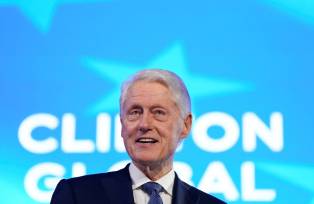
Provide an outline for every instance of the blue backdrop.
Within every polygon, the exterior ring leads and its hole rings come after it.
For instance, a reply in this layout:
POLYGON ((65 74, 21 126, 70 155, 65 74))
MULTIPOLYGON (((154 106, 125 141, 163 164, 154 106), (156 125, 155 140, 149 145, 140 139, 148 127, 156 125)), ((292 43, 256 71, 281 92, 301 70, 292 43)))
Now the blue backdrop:
POLYGON ((128 157, 121 147, 117 118, 119 89, 122 81, 129 75, 144 68, 157 67, 171 70, 179 74, 186 82, 192 97, 195 128, 177 153, 175 167, 187 181, 207 192, 233 203, 299 203, 314 204, 314 162, 312 150, 314 139, 314 80, 314 2, 305 0, 174 1, 74 0, 0 0, 0 153, 0 203, 47 203, 57 181, 61 178, 108 171, 122 165, 128 157))

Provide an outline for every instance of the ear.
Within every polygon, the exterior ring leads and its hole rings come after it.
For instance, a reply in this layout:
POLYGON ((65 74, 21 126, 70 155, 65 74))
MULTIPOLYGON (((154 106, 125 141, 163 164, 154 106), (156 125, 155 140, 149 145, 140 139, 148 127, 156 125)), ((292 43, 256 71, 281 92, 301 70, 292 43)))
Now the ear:
POLYGON ((182 139, 186 138, 190 132, 192 124, 192 115, 190 112, 183 120, 183 127, 182 131, 181 136, 182 139))

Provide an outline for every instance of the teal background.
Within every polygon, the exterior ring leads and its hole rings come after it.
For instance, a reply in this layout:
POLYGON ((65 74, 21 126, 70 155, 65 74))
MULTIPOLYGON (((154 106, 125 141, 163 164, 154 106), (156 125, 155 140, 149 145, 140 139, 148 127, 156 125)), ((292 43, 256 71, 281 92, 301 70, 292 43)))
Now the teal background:
MULTIPOLYGON (((314 1, 294 0, 185 1, 97 0, 35 0, 29 1, 11 0, 0 0, 0 162, 0 203, 36 203, 26 193, 23 185, 25 173, 33 166, 39 163, 49 161, 59 163, 69 170, 73 162, 79 161, 85 163, 89 173, 105 172, 113 163, 129 158, 125 153, 118 153, 112 148, 109 153, 77 154, 65 154, 59 149, 53 153, 40 155, 30 153, 21 146, 17 138, 18 127, 25 118, 33 114, 42 112, 54 115, 60 119, 64 113, 74 113, 77 119, 77 137, 82 138, 95 138, 95 118, 98 113, 105 112, 114 117, 118 111, 119 84, 130 74, 147 67, 159 67, 175 71, 186 81, 192 97, 194 113, 196 117, 211 111, 225 112, 233 116, 241 126, 241 116, 246 112, 255 112, 267 125, 271 112, 280 111, 284 117, 284 150, 275 154, 261 142, 258 142, 256 151, 249 153, 243 152, 241 137, 237 144, 227 151, 220 153, 209 153, 199 150, 190 137, 185 143, 183 151, 177 153, 176 160, 188 163, 193 169, 193 180, 197 185, 208 164, 214 160, 222 160, 239 190, 240 182, 240 165, 247 159, 256 163, 256 185, 261 188, 274 188, 277 192, 276 200, 271 203, 314 203, 314 161, 313 156, 314 116, 314 81, 314 1)), ((38 131, 37 138, 44 138, 48 132, 38 131)), ((51 133, 60 139, 60 127, 51 133)), ((240 200, 234 203, 247 203, 240 200)), ((67 170, 66 178, 71 176, 67 170)))

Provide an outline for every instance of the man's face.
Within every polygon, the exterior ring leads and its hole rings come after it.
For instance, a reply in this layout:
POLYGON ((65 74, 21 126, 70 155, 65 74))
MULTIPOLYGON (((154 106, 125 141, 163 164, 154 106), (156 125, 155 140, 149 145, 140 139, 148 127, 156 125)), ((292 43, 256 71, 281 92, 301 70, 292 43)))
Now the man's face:
POLYGON ((129 88, 125 102, 122 106, 122 114, 121 118, 122 128, 122 135, 126 149, 133 161, 142 165, 159 165, 168 161, 172 162, 174 153, 177 146, 181 139, 185 138, 188 134, 191 126, 191 118, 190 114, 186 119, 181 118, 179 110, 172 98, 171 93, 166 86, 156 82, 151 82, 139 81, 129 88))

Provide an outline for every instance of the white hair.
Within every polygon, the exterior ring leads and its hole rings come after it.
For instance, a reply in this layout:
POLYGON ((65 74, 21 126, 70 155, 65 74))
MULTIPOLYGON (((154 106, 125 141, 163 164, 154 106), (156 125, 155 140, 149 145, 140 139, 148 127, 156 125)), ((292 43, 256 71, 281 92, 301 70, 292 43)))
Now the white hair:
POLYGON ((167 70, 157 69, 146 69, 136 73, 123 83, 121 87, 120 104, 120 116, 122 113, 122 106, 124 105, 129 88, 133 85, 138 81, 157 82, 162 84, 166 86, 172 94, 174 102, 175 102, 179 109, 182 117, 186 117, 191 111, 191 102, 189 94, 187 89, 183 81, 178 75, 173 72, 167 70))

